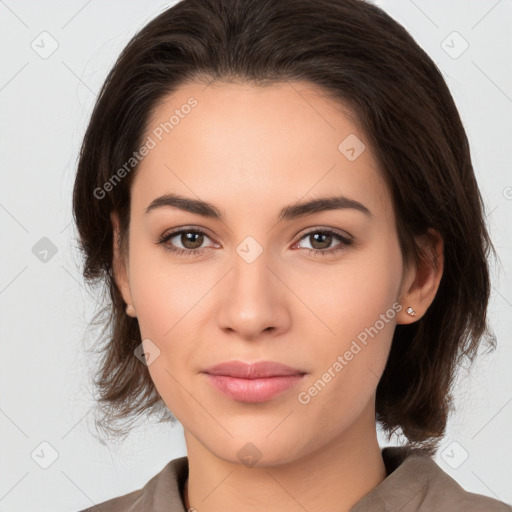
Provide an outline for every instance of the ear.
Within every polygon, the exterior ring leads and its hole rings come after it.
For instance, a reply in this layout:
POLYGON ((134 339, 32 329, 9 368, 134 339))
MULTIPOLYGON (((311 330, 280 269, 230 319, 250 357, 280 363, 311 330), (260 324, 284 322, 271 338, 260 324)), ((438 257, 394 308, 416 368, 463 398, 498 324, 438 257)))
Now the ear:
POLYGON ((404 308, 397 314, 397 324, 409 324, 421 318, 433 301, 439 287, 444 267, 444 245, 442 237, 436 230, 429 228, 427 233, 416 239, 418 245, 421 251, 421 256, 419 265, 407 270, 405 278, 403 281, 399 302, 404 308), (413 317, 406 312, 407 307, 412 307, 416 313, 413 317))
POLYGON ((115 281, 119 289, 124 300, 128 307, 127 312, 129 316, 136 317, 135 312, 133 305, 128 276, 129 275, 128 260, 127 254, 124 254, 121 247, 120 226, 119 218, 117 212, 112 212, 110 216, 113 230, 113 270, 115 281))

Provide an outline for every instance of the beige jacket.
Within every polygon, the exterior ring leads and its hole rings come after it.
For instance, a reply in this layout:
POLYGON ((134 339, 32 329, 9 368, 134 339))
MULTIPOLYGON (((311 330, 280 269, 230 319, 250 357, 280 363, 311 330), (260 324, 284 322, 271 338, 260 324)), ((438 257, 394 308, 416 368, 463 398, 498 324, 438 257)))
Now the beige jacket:
MULTIPOLYGON (((481 495, 465 491, 459 484, 439 467, 430 457, 407 452, 404 447, 384 447, 382 453, 388 476, 378 485, 351 508, 349 512, 512 512, 512 507, 503 502, 481 495)), ((181 457, 171 461, 142 488, 128 494, 105 501, 80 512, 186 512, 181 492, 188 473, 188 457, 181 457)))

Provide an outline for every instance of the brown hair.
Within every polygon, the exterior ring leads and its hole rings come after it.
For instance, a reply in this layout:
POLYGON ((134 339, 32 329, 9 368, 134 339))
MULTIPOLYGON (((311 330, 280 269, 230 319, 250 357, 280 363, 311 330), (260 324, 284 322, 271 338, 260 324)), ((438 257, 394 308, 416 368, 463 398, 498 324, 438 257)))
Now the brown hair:
MULTIPOLYGON (((492 247, 483 216, 484 206, 473 171, 468 140, 452 96, 438 68, 404 28, 377 6, 362 0, 183 0, 156 17, 136 34, 122 52, 101 89, 81 147, 73 199, 74 214, 84 255, 84 277, 94 283, 105 283, 111 299, 105 309, 103 357, 95 381, 99 393, 98 404, 104 416, 96 424, 118 436, 128 433, 114 424, 158 411, 168 414, 146 368, 133 354, 141 340, 137 320, 125 315, 125 305, 113 275, 113 234, 110 215, 114 210, 119 214, 123 247, 129 223, 130 188, 137 166, 99 199, 98 191, 141 145, 150 116, 165 97, 189 81, 239 81, 260 85, 299 80, 314 84, 341 107, 349 107, 366 136, 391 193, 398 237, 405 263, 417 263, 423 257, 413 238, 434 227, 444 239, 444 269, 437 295, 423 317, 414 323, 396 326, 388 362, 377 388, 376 418, 389 435, 401 429, 413 447, 432 455, 444 433, 452 403, 451 388, 461 357, 474 358, 483 335, 488 333, 486 314, 490 291, 488 256, 492 247)), ((490 346, 495 349, 495 339, 489 338, 490 346)))

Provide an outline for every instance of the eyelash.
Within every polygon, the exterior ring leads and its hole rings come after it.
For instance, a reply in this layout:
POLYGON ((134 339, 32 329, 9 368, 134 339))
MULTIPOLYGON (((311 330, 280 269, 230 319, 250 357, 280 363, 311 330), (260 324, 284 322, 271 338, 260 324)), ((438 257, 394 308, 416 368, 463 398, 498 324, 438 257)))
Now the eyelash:
MULTIPOLYGON (((349 246, 353 244, 353 240, 349 238, 345 237, 334 231, 329 229, 320 229, 316 228, 306 233, 297 241, 299 242, 306 237, 312 234, 319 233, 326 235, 331 235, 339 240, 341 243, 334 246, 334 248, 325 250, 311 249, 305 248, 309 255, 317 255, 324 256, 334 254, 344 250, 349 246)), ((195 256, 200 254, 207 248, 193 249, 183 249, 168 245, 168 241, 178 235, 185 233, 193 233, 208 236, 204 231, 197 229, 181 229, 163 235, 158 241, 157 245, 162 246, 167 251, 180 256, 195 256)))

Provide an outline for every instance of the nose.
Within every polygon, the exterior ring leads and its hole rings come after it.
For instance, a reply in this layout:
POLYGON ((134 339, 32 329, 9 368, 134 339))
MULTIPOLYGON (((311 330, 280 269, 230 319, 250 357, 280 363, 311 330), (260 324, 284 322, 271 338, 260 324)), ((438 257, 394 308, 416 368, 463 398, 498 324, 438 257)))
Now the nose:
POLYGON ((223 280, 223 285, 220 290, 218 317, 218 326, 225 331, 238 334, 239 338, 247 340, 253 340, 270 335, 275 336, 287 329, 290 322, 290 313, 287 307, 287 289, 274 266, 264 251, 253 260, 236 254, 233 260, 233 266, 223 280))

